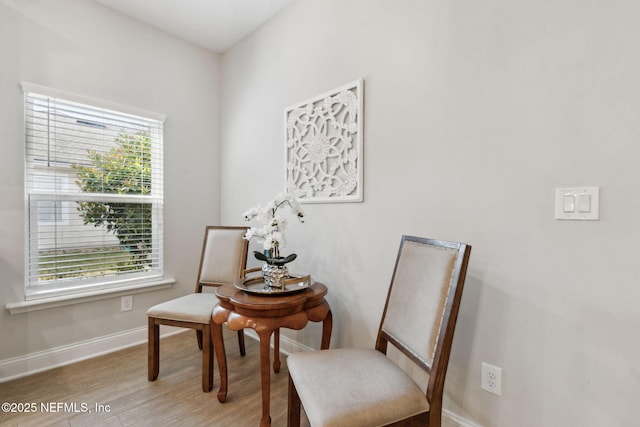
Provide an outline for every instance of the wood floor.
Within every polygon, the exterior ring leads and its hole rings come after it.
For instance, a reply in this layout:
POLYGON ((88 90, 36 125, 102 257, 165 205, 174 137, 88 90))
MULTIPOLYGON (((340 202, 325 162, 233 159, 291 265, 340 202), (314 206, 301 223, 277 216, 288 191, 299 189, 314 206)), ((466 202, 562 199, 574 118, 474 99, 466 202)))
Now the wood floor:
MULTIPOLYGON (((0 384, 0 402, 13 402, 17 404, 35 404, 35 413, 0 413, 0 426, 154 426, 217 426, 226 427, 258 426, 261 414, 261 396, 258 343, 250 337, 246 339, 247 356, 240 358, 235 333, 225 330, 225 343, 229 368, 229 389, 226 403, 220 404, 216 398, 219 381, 216 365, 214 391, 205 394, 201 388, 201 355, 196 343, 195 332, 187 331, 161 340, 159 378, 153 382, 147 381, 147 348, 144 344, 89 360, 0 384)), ((286 426, 288 376, 285 356, 281 356, 283 364, 280 373, 271 375, 271 407, 272 427, 286 426)), ((308 422, 303 413, 301 426, 308 427, 308 422)))

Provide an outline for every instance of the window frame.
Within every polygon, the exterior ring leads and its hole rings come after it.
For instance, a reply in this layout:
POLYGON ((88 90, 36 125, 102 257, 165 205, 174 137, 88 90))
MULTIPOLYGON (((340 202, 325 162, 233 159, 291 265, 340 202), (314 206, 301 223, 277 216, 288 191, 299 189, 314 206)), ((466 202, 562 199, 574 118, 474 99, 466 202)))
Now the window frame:
MULTIPOLYGON (((25 98, 25 115, 24 119, 25 131, 23 140, 25 145, 25 181, 24 185, 25 197, 25 301, 40 299, 88 295, 113 289, 120 289, 124 286, 137 287, 146 283, 157 283, 164 279, 163 210, 164 199, 163 190, 163 147, 165 115, 141 110, 135 108, 71 93, 26 82, 20 82, 25 98), (91 193, 67 191, 36 189, 29 187, 34 181, 29 179, 28 174, 32 173, 34 178, 47 172, 38 171, 38 167, 29 156, 30 138, 28 133, 27 98, 32 95, 55 99, 65 102, 82 104, 90 108, 114 112, 118 114, 136 116, 136 118, 154 123, 158 130, 153 136, 151 142, 154 149, 151 159, 151 194, 131 194, 125 195, 105 193, 91 193), (55 203, 63 205, 84 201, 126 201, 127 203, 151 205, 151 220, 153 264, 147 271, 103 276, 96 278, 68 279, 56 279, 47 281, 43 284, 38 283, 39 273, 34 274, 37 279, 33 280, 33 253, 39 251, 38 243, 38 233, 32 229, 48 225, 63 225, 68 220, 63 213, 59 221, 45 222, 32 218, 31 209, 39 209, 31 204, 50 196, 55 192, 55 203)), ((91 126, 100 125, 102 122, 81 123, 77 124, 91 126)), ((72 182, 66 182, 68 187, 74 186, 72 182)))

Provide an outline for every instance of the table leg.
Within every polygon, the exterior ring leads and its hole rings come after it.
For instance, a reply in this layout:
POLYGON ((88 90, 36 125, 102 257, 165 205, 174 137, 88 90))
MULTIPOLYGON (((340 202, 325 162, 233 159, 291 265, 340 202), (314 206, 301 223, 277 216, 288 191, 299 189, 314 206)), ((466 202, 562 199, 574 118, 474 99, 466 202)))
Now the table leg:
POLYGON ((332 328, 332 313, 330 309, 326 315, 326 316, 323 320, 322 334, 321 349, 328 349, 330 345, 331 336, 332 328))
POLYGON ((222 403, 226 402, 228 377, 227 374, 226 357, 222 332, 222 324, 211 322, 210 326, 214 349, 219 368, 220 384, 220 388, 217 395, 218 401, 222 403))
POLYGON ((261 427, 267 427, 271 425, 270 408, 270 337, 273 330, 257 330, 260 340, 260 361, 261 371, 262 393, 262 416, 260 424, 261 427))
POLYGON ((279 352, 280 344, 280 330, 278 327, 274 332, 274 356, 273 369, 275 373, 279 373, 281 365, 279 352))

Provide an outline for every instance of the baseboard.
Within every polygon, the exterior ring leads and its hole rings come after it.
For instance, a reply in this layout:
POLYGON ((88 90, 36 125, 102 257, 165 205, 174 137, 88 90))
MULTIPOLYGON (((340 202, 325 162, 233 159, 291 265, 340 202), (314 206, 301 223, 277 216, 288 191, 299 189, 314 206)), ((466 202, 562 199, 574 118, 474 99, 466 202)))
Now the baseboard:
MULTIPOLYGON (((315 350, 315 349, 304 345, 285 336, 281 334, 280 337, 280 352, 281 352, 287 355, 298 352, 315 350)), ((259 342, 259 338, 257 334, 254 330, 248 328, 244 330, 245 335, 259 342)), ((273 347, 273 337, 270 345, 273 347)))
POLYGON ((446 418, 454 423, 460 427, 483 427, 457 414, 446 409, 443 409, 443 418, 446 418))
MULTIPOLYGON (((147 342, 149 329, 145 326, 137 328, 62 346, 0 361, 0 383, 6 382, 15 379, 98 356, 147 342)), ((162 327, 161 332, 162 337, 179 333, 185 330, 180 328, 162 327)))

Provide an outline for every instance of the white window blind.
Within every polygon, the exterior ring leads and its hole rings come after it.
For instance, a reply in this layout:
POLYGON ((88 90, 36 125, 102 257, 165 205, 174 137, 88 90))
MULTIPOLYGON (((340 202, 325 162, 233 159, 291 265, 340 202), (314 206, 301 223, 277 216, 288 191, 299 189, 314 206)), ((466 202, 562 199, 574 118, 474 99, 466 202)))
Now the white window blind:
POLYGON ((145 117, 101 106, 99 102, 79 102, 42 92, 46 91, 23 84, 25 92, 25 129, 26 151, 25 159, 26 227, 26 298, 31 299, 73 293, 79 293, 161 278, 163 274, 163 244, 162 227, 163 193, 162 149, 163 145, 163 119, 145 117))

